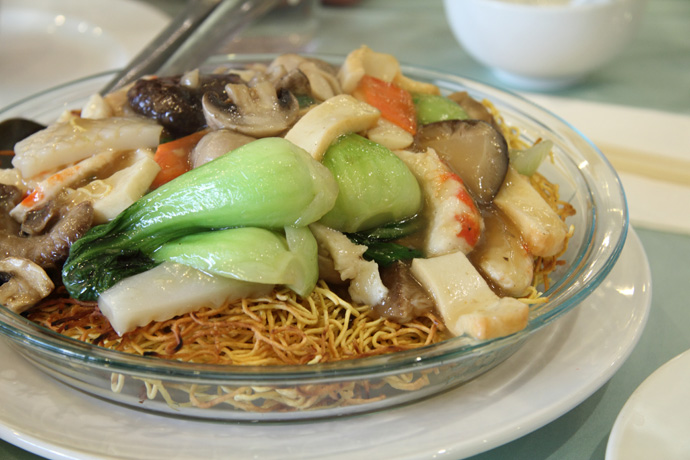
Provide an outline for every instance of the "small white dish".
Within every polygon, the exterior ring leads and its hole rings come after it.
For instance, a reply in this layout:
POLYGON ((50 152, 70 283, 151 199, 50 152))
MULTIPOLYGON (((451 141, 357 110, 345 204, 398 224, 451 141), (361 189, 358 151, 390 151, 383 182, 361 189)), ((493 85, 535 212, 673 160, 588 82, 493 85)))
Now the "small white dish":
POLYGON ((634 392, 626 403, 616 419, 607 444, 606 460, 645 460, 654 458, 668 460, 687 460, 690 456, 690 350, 687 350, 663 365, 648 377, 634 392))
POLYGON ((152 40, 170 20, 164 13, 140 1, 126 0, 0 0, 0 96, 0 108, 41 91, 60 84, 97 73, 121 68, 152 40))
POLYGON ((468 54, 491 69, 499 79, 512 87, 529 90, 554 90, 571 85, 607 63, 622 51, 633 37, 643 15, 645 0, 443 0, 447 19, 453 33, 468 54))

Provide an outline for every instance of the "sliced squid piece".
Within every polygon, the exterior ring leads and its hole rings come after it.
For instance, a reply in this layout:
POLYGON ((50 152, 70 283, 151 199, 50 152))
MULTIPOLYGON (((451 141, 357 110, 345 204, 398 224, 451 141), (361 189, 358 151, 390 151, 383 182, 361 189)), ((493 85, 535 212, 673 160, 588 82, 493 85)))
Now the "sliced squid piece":
POLYGON ((116 172, 107 178, 95 180, 76 190, 76 196, 81 196, 88 199, 93 203, 94 215, 94 224, 106 223, 114 218, 121 212, 145 194, 160 170, 160 166, 153 158, 153 152, 148 149, 140 149, 133 155, 132 164, 116 172))
POLYGON ((339 274, 343 281, 350 280, 348 291, 353 301, 372 306, 382 303, 388 294, 388 290, 381 279, 377 264, 372 261, 366 261, 362 256, 367 249, 366 246, 358 245, 350 241, 345 234, 320 224, 316 223, 310 225, 313 234, 316 239, 320 249, 325 250, 333 261, 333 267, 339 274))
POLYGON ((346 58, 339 71, 338 76, 343 92, 350 94, 356 89, 362 77, 368 75, 390 83, 394 83, 401 88, 411 92, 439 94, 440 90, 436 85, 411 79, 403 75, 398 60, 390 54, 375 52, 366 46, 362 46, 351 52, 346 58))
POLYGON ((320 161, 328 147, 338 136, 348 133, 364 131, 373 126, 380 117, 380 112, 375 108, 349 95, 342 94, 331 98, 320 104, 305 114, 286 134, 285 138, 310 153, 316 160, 320 161))
POLYGON ((152 121, 139 118, 90 119, 76 118, 64 123, 55 123, 16 144, 12 165, 18 169, 26 180, 42 173, 48 173, 78 162, 96 154, 107 150, 120 151, 146 147, 154 148, 158 145, 162 127, 152 121))
POLYGON ((509 335, 525 328, 528 321, 529 309, 526 304, 512 297, 499 298, 493 291, 463 253, 458 252, 427 259, 414 259, 411 266, 412 273, 428 290, 433 297, 447 327, 456 336, 467 335, 480 341, 509 335))
POLYGON ((58 196, 65 188, 70 187, 95 175, 97 171, 111 165, 122 153, 111 150, 107 150, 85 159, 74 165, 59 171, 36 184, 32 191, 15 207, 10 211, 10 215, 19 222, 23 222, 28 212, 41 207, 58 196))
POLYGON ((419 153, 402 150, 395 152, 405 163, 421 184, 425 199, 425 205, 424 212, 427 216, 429 221, 424 246, 424 252, 429 257, 437 256, 458 251, 467 254, 475 247, 483 230, 483 221, 480 213, 459 177, 450 170, 441 160, 433 149, 427 149, 424 153, 419 153))
POLYGON ((566 224, 531 184, 528 178, 520 174, 511 166, 508 170, 505 180, 493 202, 517 227, 529 251, 536 256, 548 257, 556 255, 563 250, 568 232, 568 228, 566 224))

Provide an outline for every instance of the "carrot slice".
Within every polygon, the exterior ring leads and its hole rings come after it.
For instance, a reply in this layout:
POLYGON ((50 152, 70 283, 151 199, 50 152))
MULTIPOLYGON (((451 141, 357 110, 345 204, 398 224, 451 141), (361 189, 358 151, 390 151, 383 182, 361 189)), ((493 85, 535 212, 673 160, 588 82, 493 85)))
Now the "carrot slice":
POLYGON ((189 155, 198 142, 208 132, 204 130, 186 136, 167 143, 159 144, 154 157, 161 169, 151 185, 152 190, 183 174, 191 169, 189 162, 189 155))
POLYGON ((358 86, 354 91, 354 95, 375 107, 380 111, 383 118, 395 124, 411 134, 416 134, 417 127, 415 106, 410 92, 401 88, 396 85, 368 75, 364 75, 361 79, 358 86))

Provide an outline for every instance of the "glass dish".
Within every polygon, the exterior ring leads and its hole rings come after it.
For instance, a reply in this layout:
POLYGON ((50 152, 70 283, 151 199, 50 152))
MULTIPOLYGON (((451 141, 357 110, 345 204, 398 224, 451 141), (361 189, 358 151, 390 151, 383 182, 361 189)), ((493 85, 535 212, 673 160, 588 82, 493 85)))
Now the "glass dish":
MULTIPOLYGON (((509 124, 519 128, 524 139, 532 142, 541 137, 554 141, 554 162, 544 162, 539 171, 559 186, 561 198, 571 203, 578 213, 567 221, 576 228, 564 257, 567 263, 552 275, 553 282, 546 294, 550 300, 531 309, 528 328, 511 336, 476 343, 460 336, 416 350, 341 362, 298 366, 237 366, 192 364, 131 355, 86 344, 54 333, 0 306, 0 330, 12 348, 55 379, 91 395, 142 410, 183 417, 252 422, 288 421, 340 416, 373 411, 413 402, 459 385, 491 369, 510 357, 532 334, 572 310, 601 283, 617 261, 627 235, 628 217, 624 193, 616 173, 598 149, 572 126, 549 112, 516 95, 471 80, 426 69, 403 66, 405 76, 439 85, 443 92, 468 91, 475 99, 489 99, 509 124)), ((49 90, 10 106, 0 113, 0 119, 21 116, 45 123, 51 122, 64 110, 80 108, 91 94, 98 92, 114 74, 104 73, 49 90)), ((270 62, 268 55, 217 56, 207 63, 209 70, 221 65, 238 66, 255 62, 270 62)), ((342 62, 342 58, 317 56, 333 63, 342 62)))

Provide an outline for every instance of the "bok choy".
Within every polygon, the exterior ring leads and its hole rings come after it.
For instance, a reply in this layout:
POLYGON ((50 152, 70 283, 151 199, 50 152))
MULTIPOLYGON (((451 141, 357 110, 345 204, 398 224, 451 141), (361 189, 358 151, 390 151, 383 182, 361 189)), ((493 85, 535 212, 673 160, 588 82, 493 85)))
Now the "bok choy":
POLYGON ((303 227, 318 220, 333 207, 338 191, 338 186, 329 170, 300 148, 282 138, 264 138, 243 146, 200 167, 183 174, 140 199, 108 223, 93 228, 73 245, 62 272, 63 282, 72 297, 82 300, 94 300, 101 293, 123 279, 152 268, 160 262, 151 257, 160 246, 179 238, 199 232, 237 227, 254 227, 282 230, 286 227, 303 227))

